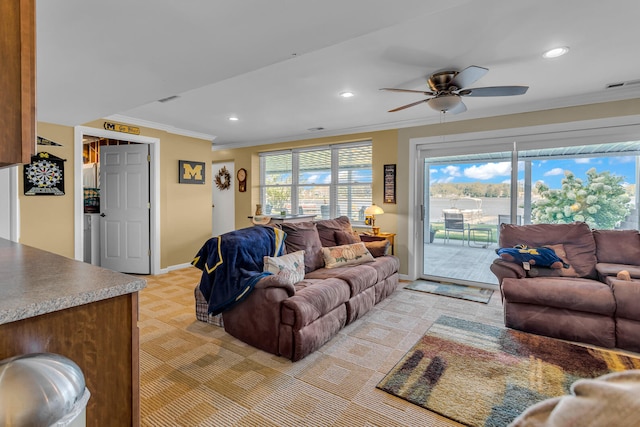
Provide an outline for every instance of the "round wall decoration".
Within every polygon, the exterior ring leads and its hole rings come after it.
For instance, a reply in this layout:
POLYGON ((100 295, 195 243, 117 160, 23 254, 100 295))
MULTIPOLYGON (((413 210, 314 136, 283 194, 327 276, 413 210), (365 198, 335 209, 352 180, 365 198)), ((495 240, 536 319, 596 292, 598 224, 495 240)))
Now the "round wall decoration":
POLYGON ((217 188, 221 190, 226 190, 230 188, 231 182, 231 177, 229 172, 224 165, 218 172, 215 176, 214 180, 217 188))

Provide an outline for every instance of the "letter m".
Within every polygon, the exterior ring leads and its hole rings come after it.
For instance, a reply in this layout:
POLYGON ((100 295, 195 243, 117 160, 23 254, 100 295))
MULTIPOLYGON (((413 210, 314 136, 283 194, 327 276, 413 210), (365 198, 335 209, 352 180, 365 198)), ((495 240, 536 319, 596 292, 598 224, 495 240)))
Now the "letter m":
POLYGON ((196 180, 202 180, 202 172, 203 164, 192 165, 184 162, 183 167, 184 168, 183 175, 183 179, 187 180, 191 179, 196 180))

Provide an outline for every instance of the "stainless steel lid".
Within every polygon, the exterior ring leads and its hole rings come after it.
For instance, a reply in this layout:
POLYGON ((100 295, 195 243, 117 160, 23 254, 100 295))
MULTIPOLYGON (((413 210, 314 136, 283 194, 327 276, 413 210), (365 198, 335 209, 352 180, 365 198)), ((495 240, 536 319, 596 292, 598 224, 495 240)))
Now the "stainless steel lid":
POLYGON ((76 401, 81 398, 85 390, 85 382, 83 374, 78 365, 71 360, 63 356, 49 353, 34 353, 11 358, 0 361, 0 419, 8 426, 48 427, 55 423, 72 410, 76 401))

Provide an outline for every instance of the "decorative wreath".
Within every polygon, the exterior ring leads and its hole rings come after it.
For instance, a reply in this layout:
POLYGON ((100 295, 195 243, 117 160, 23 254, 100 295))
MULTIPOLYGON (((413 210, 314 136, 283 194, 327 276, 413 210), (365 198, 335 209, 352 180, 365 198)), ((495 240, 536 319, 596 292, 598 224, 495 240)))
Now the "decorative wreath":
POLYGON ((230 188, 231 182, 231 177, 229 172, 224 165, 218 172, 215 176, 215 183, 217 188, 221 190, 225 190, 230 188))

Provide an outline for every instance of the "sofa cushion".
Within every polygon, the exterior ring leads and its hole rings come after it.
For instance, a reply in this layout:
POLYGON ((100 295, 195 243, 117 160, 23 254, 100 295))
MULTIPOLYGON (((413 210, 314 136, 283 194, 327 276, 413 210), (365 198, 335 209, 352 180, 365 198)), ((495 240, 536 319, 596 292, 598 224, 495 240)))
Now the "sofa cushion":
POLYGON ((296 286, 296 294, 283 301, 282 316, 282 322, 293 326, 296 330, 300 329, 333 310, 340 305, 346 303, 349 299, 351 295, 350 288, 346 282, 337 278, 330 278, 323 280, 305 280, 296 286))
POLYGON ((619 280, 614 277, 608 277, 606 280, 609 285, 613 290, 614 295, 616 299, 616 317, 630 319, 640 321, 640 280, 634 279, 629 281, 623 280, 619 280))
POLYGON ((377 281, 379 282, 384 280, 392 276, 398 272, 400 263, 398 258, 393 256, 385 256, 381 257, 375 258, 375 261, 366 265, 376 270, 377 274, 377 281))
POLYGON ((542 279, 534 278, 524 278, 520 279, 510 278, 504 278, 501 288, 505 302, 512 303, 522 303, 530 305, 554 307, 579 312, 594 313, 613 317, 616 307, 613 292, 609 286, 601 282, 595 280, 579 278, 552 277, 542 279))
POLYGON ((353 244, 322 248, 322 252, 324 259, 325 268, 332 268, 341 267, 349 265, 356 265, 375 260, 369 252, 363 242, 353 244))
POLYGON ((340 267, 336 268, 328 269, 327 268, 319 269, 311 273, 307 274, 305 280, 312 279, 319 279, 338 278, 345 281, 349 286, 351 290, 351 297, 376 284, 378 280, 378 273, 376 269, 372 268, 373 263, 360 264, 362 265, 340 267))
POLYGON ((343 216, 333 219, 322 220, 316 221, 317 228, 322 246, 325 247, 332 247, 340 245, 337 241, 334 232, 339 231, 346 232, 351 234, 355 237, 358 235, 353 232, 349 218, 346 216, 343 216))
POLYGON ((567 254, 563 244, 556 244, 554 245, 547 245, 547 247, 552 249, 556 254, 568 267, 559 269, 560 276, 569 277, 579 277, 578 273, 574 269, 569 262, 567 254))
POLYGON ((277 224, 276 226, 286 232, 285 245, 288 253, 304 250, 305 254, 304 256, 305 270, 306 273, 313 271, 324 266, 324 262, 321 250, 322 245, 319 236, 315 223, 311 222, 302 222, 298 223, 287 223, 277 224))
POLYGON ((637 230, 593 230, 593 234, 596 244, 596 255, 599 263, 622 264, 627 264, 636 265, 640 264, 640 235, 637 230))
POLYGON ((499 247, 513 247, 519 244, 524 244, 530 247, 539 247, 563 243, 567 256, 565 261, 574 268, 579 277, 596 278, 595 266, 597 261, 596 256, 596 244, 591 230, 587 224, 582 222, 577 222, 570 224, 539 224, 519 226, 512 224, 501 224, 500 229, 499 247))
POLYGON ((596 264, 596 268, 600 276, 604 278, 607 276, 616 276, 620 271, 625 270, 629 273, 631 278, 640 278, 640 266, 636 265, 617 264, 603 263, 596 264))
POLYGON ((297 251, 278 257, 264 257, 264 271, 269 272, 275 275, 279 275, 285 282, 293 285, 303 280, 305 275, 304 251, 297 251))

